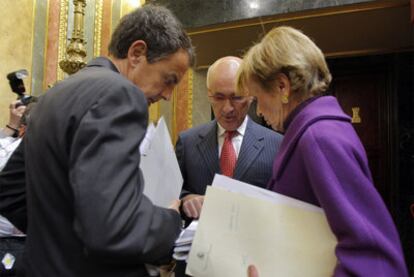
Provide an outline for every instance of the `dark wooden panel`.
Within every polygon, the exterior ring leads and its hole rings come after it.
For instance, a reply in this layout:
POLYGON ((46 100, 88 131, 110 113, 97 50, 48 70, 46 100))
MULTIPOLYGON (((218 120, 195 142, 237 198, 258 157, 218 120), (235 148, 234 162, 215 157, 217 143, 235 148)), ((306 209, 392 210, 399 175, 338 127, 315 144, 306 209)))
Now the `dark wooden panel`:
POLYGON ((344 110, 349 116, 353 117, 354 113, 352 109, 359 109, 358 115, 361 122, 355 122, 353 125, 363 144, 367 153, 368 158, 375 185, 382 196, 388 207, 392 209, 393 202, 390 183, 392 173, 389 165, 391 158, 391 147, 389 140, 391 129, 388 120, 390 112, 390 103, 386 101, 387 97, 387 67, 376 64, 371 68, 362 66, 343 64, 340 66, 338 60, 332 68, 334 77, 331 89, 332 93, 337 97, 339 102, 344 110))
POLYGON ((336 96, 346 113, 352 116, 352 107, 360 107, 361 123, 353 124, 366 149, 375 185, 383 198, 394 219, 399 232, 406 259, 410 272, 414 275, 414 220, 410 213, 409 207, 414 201, 414 52, 374 56, 370 56, 340 59, 329 59, 329 65, 334 78, 330 92, 336 96))

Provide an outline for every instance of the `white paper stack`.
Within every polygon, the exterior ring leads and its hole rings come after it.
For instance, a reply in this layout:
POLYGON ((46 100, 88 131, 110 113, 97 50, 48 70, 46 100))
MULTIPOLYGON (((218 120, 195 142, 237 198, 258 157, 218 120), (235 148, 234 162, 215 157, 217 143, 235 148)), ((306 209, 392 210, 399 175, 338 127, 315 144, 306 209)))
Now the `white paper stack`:
POLYGON ((155 205, 167 208, 171 205, 173 201, 179 198, 183 182, 182 176, 167 127, 163 117, 162 116, 155 128, 152 123, 148 126, 146 135, 140 146, 141 159, 140 166, 145 183, 144 189, 144 193, 155 205))
POLYGON ((251 263, 258 268, 261 277, 285 276, 294 277, 317 277, 332 276, 337 262, 335 251, 337 241, 329 226, 325 215, 321 209, 304 202, 262 189, 222 176, 216 176, 212 188, 208 186, 196 234, 190 251, 186 273, 193 276, 202 277, 209 277, 246 276, 247 268, 251 263))
POLYGON ((175 243, 175 246, 173 256, 174 259, 180 261, 187 261, 192 242, 194 238, 198 224, 198 220, 193 220, 189 226, 181 232, 180 236, 178 238, 175 243))

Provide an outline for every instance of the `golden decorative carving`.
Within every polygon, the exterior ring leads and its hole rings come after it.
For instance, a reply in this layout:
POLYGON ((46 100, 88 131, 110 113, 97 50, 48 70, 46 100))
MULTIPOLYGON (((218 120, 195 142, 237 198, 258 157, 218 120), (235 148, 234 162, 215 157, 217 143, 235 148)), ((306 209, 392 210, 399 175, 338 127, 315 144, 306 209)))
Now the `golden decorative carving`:
POLYGON ((154 123, 158 122, 158 121, 160 117, 160 104, 161 103, 157 102, 152 104, 149 106, 149 121, 154 123))
POLYGON ((101 54, 101 37, 102 29, 103 9, 103 0, 96 0, 95 9, 95 20, 94 39, 94 57, 100 56, 101 54))
POLYGON ((174 144, 179 132, 187 129, 192 127, 192 118, 193 86, 193 70, 189 69, 179 84, 175 88, 173 92, 172 115, 171 123, 172 129, 172 138, 174 144))
POLYGON ((173 91, 172 106, 172 116, 171 120, 172 132, 172 144, 173 142, 174 146, 178 136, 177 131, 177 110, 176 112, 178 102, 177 97, 178 90, 178 86, 176 86, 173 91))
POLYGON ((188 71, 188 96, 188 104, 187 109, 188 113, 187 118, 187 127, 190 128, 192 127, 192 121, 193 103, 193 70, 191 67, 188 71))
POLYGON ((353 115, 351 121, 353 123, 361 123, 361 118, 359 114, 360 110, 360 107, 352 107, 352 111, 353 115))
POLYGON ((60 61, 59 64, 62 70, 67 73, 71 74, 75 73, 86 65, 85 59, 86 55, 86 50, 85 45, 86 43, 84 39, 84 17, 86 4, 86 0, 73 0, 74 8, 74 27, 72 33, 72 37, 68 46, 66 53, 67 54, 65 59, 60 61))
MULTIPOLYGON (((58 56, 58 60, 63 60, 65 56, 66 50, 67 31, 68 9, 68 1, 63 0, 61 1, 60 2, 60 6, 59 27, 59 37, 58 56)), ((59 66, 57 66, 57 79, 58 81, 63 79, 64 77, 64 72, 61 70, 59 66)))

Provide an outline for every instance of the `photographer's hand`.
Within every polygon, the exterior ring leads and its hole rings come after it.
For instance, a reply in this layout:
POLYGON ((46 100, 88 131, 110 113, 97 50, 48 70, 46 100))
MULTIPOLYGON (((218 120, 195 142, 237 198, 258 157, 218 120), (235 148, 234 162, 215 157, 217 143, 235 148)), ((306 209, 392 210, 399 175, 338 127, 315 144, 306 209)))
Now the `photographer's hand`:
POLYGON ((22 105, 18 105, 16 104, 21 104, 21 102, 17 100, 11 103, 9 107, 10 110, 9 115, 9 121, 5 128, 4 127, 3 132, 8 136, 13 136, 16 132, 17 129, 17 134, 20 127, 20 121, 23 114, 26 108, 26 106, 22 105))

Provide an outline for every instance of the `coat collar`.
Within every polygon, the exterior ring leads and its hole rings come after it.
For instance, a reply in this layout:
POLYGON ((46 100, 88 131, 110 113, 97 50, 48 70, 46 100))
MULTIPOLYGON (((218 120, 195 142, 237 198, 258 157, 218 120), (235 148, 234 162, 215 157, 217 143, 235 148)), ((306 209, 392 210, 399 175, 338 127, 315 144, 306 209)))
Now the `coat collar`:
POLYGON ((209 122, 206 127, 201 129, 198 134, 199 140, 197 147, 199 151, 201 156, 204 160, 206 165, 213 177, 216 172, 220 172, 219 161, 218 157, 217 126, 217 122, 218 121, 214 120, 209 122))
POLYGON ((290 158, 299 140, 308 127, 321 120, 337 120, 350 122, 351 118, 343 112, 336 98, 332 96, 323 96, 310 103, 302 110, 294 118, 287 129, 279 152, 274 165, 274 172, 278 173, 274 177, 277 181, 282 174, 286 165, 290 158))
POLYGON ((250 167, 253 162, 257 159, 264 147, 264 137, 263 132, 260 132, 259 125, 249 118, 247 124, 241 147, 236 166, 234 173, 234 178, 239 180, 243 178, 244 175, 250 167))
POLYGON ((87 67, 102 67, 107 68, 115 72, 120 73, 116 66, 114 64, 109 58, 103 57, 98 57, 96 58, 91 60, 86 66, 87 67))

